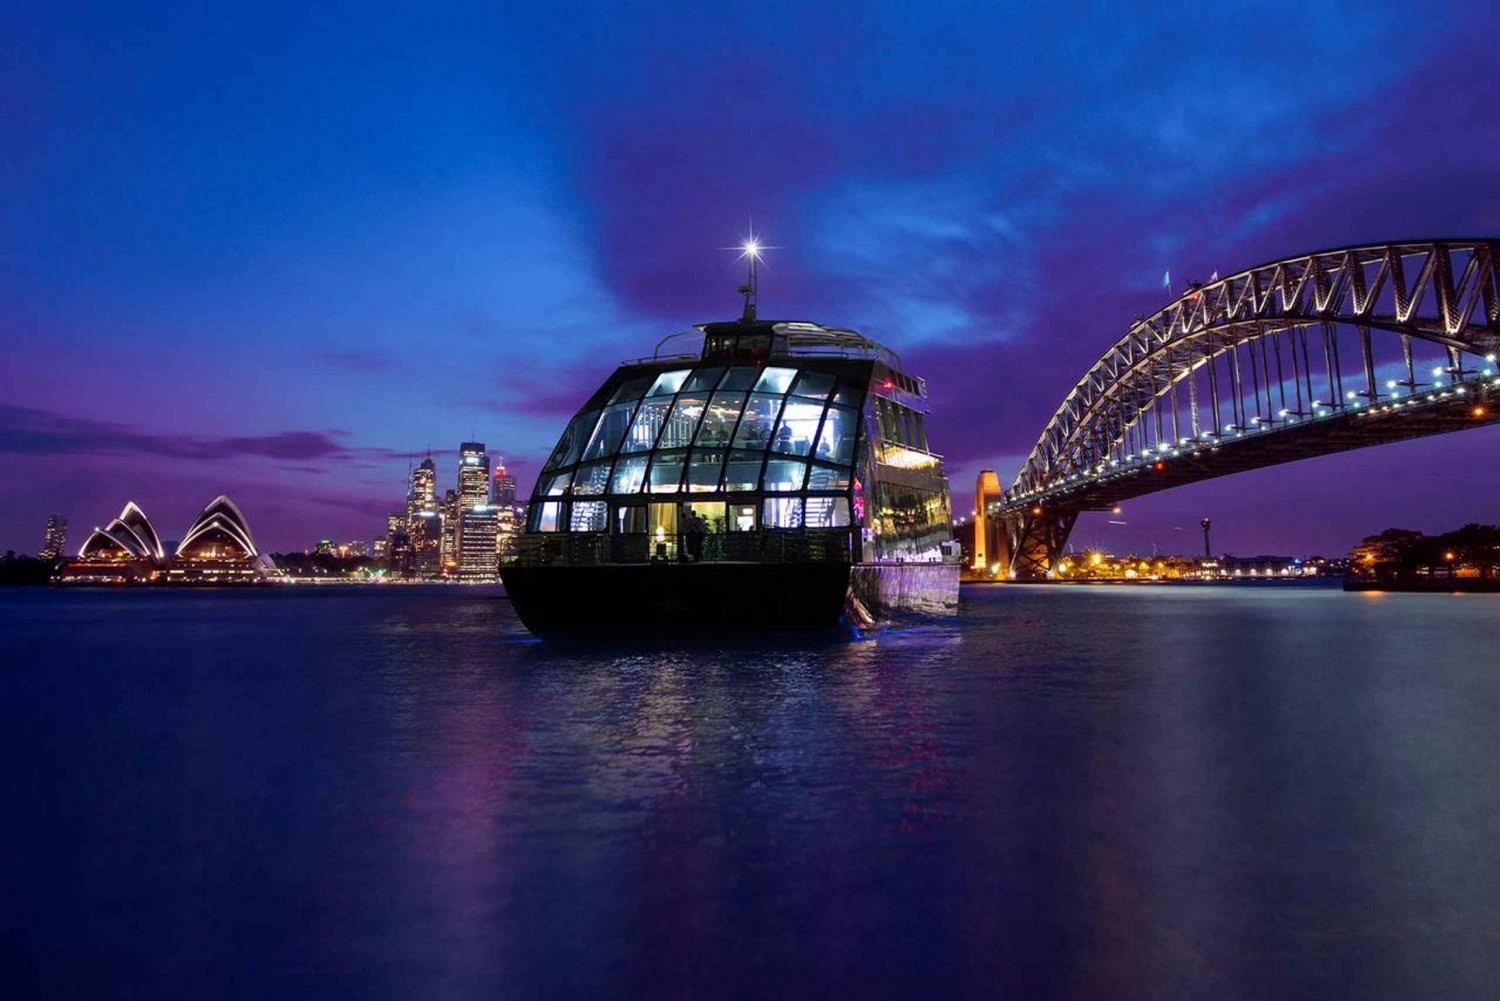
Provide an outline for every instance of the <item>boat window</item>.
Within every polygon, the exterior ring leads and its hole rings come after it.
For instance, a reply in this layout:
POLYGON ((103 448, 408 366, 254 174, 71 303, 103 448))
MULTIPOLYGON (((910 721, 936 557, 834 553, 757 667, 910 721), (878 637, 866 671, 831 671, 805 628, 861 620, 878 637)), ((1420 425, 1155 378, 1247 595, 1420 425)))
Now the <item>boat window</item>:
POLYGON ((812 399, 825 400, 832 389, 835 381, 834 377, 830 374, 819 372, 804 371, 799 378, 793 390, 793 395, 812 399))
POLYGON ((761 453, 736 451, 731 452, 726 466, 725 485, 726 492, 755 490, 759 482, 763 457, 761 453))
POLYGON ((634 403, 611 405, 605 409, 581 457, 585 460, 614 455, 619 449, 620 443, 630 426, 634 403))
POLYGON ((788 492, 802 489, 806 474, 806 462, 773 459, 767 462, 763 484, 763 488, 768 491, 788 492))
POLYGON ((779 394, 786 394, 797 373, 796 369, 773 367, 768 367, 762 371, 761 375, 755 386, 756 392, 765 392, 779 394))
POLYGON ((780 397, 766 394, 756 393, 750 396, 734 438, 734 446, 762 450, 767 448, 775 421, 782 402, 780 397))
POLYGON ((725 371, 720 367, 695 369, 683 386, 682 392, 711 392, 725 371))
POLYGON ((674 452, 670 453, 656 453, 649 470, 647 490, 653 493, 671 493, 679 491, 681 482, 685 457, 683 452, 674 452))
POLYGON ((832 401, 838 404, 859 407, 864 395, 863 388, 858 385, 847 380, 841 380, 832 401))
POLYGON ((651 450, 670 410, 672 402, 670 398, 645 400, 641 405, 620 450, 626 453, 651 450))
POLYGON ((756 504, 728 504, 728 530, 733 531, 753 531, 756 524, 756 504))
POLYGON ((554 501, 533 505, 531 532, 558 532, 562 503, 554 501))
POLYGON ((810 469, 807 487, 808 491, 824 491, 843 490, 848 488, 850 480, 849 470, 845 468, 837 468, 814 464, 810 469))
POLYGON ((622 459, 616 464, 613 481, 612 492, 618 494, 632 494, 640 492, 644 479, 648 460, 646 456, 635 456, 622 459))
POLYGON ((823 410, 823 404, 792 398, 785 403, 773 441, 772 450, 779 453, 806 456, 811 450, 823 410))
POLYGON ((759 369, 748 366, 737 366, 729 369, 727 374, 719 388, 721 392, 734 390, 747 391, 754 385, 759 376, 759 369))
POLYGON ((799 496, 789 498, 766 498, 763 502, 761 524, 763 528, 802 528, 802 500, 799 496))
POLYGON ((741 392, 727 392, 721 391, 712 396, 696 439, 699 444, 724 446, 728 445, 745 402, 745 394, 741 392))
POLYGON ((566 493, 571 479, 571 473, 566 472, 544 478, 539 485, 538 496, 560 496, 566 493))
POLYGON ((688 468, 688 491, 693 492, 711 492, 718 489, 724 461, 724 452, 716 450, 707 451, 700 449, 693 451, 688 468))
POLYGON ((823 423, 814 453, 815 458, 847 465, 852 459, 858 425, 858 412, 850 408, 830 406, 823 423))
POLYGON ((726 504, 721 501, 701 502, 692 502, 690 506, 693 512, 703 519, 707 524, 707 531, 712 534, 722 533, 725 529, 726 521, 726 504))
POLYGON ((590 433, 598 416, 598 411, 589 411, 575 417, 569 424, 544 468, 551 469, 576 463, 586 440, 590 433))
POLYGON ((673 395, 679 391, 691 370, 685 369, 661 373, 653 384, 647 396, 652 397, 673 395))
POLYGON ((574 476, 573 491, 575 495, 599 495, 606 492, 610 476, 611 465, 609 461, 587 464, 579 467, 574 476))
POLYGON ((706 395, 684 395, 678 398, 665 427, 657 447, 662 448, 686 447, 690 444, 707 403, 706 395))
POLYGON ((645 534, 648 530, 647 510, 645 505, 622 505, 616 509, 614 526, 616 531, 621 534, 645 534))
POLYGON ((609 402, 613 404, 632 401, 639 399, 650 380, 650 376, 642 376, 625 381, 612 395, 609 402))
POLYGON ((848 500, 843 497, 810 497, 806 499, 804 525, 809 528, 827 528, 848 527, 850 523, 848 500))
POLYGON ((602 501, 575 501, 571 508, 570 527, 573 532, 601 532, 607 529, 607 505, 602 501))
POLYGON ((913 442, 916 446, 924 451, 930 451, 928 444, 925 428, 925 421, 924 416, 919 412, 914 411, 913 414, 915 422, 915 435, 913 442))

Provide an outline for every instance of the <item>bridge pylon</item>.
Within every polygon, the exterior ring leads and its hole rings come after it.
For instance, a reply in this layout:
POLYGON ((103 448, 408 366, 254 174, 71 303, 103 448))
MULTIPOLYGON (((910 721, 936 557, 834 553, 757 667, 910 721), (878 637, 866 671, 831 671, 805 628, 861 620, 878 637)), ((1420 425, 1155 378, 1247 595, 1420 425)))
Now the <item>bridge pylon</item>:
POLYGON ((1058 507, 1035 506, 1003 515, 1006 547, 1006 576, 1014 580, 1044 580, 1050 578, 1063 552, 1079 514, 1077 510, 1058 507))

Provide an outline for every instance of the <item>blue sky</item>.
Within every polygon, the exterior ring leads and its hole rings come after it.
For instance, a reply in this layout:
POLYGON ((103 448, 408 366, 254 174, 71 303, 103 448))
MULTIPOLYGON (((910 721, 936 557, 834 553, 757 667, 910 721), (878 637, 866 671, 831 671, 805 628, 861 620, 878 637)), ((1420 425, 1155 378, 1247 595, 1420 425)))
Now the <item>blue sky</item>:
MULTIPOLYGON (((13 474, 0 485, 0 548, 36 549, 47 513, 64 512, 80 532, 135 497, 171 538, 214 493, 231 492, 268 548, 299 548, 322 536, 369 538, 400 499, 408 459, 432 446, 447 486, 457 442, 476 434, 529 480, 575 403, 622 358, 647 352, 662 334, 736 310, 733 244, 751 217, 778 251, 763 278, 762 312, 855 326, 896 347, 935 394, 934 432, 961 497, 983 465, 1009 480, 1061 396, 1136 316, 1162 306, 1162 269, 1188 279, 1318 247, 1405 237, 1500 233, 1500 110, 1488 52, 1500 18, 1487 4, 1449 4, 1415 15, 1408 5, 994 5, 854 3, 717 6, 360 6, 32 5, 1 28, 0 320, 4 325, 0 447, 13 474)), ((1237 551, 1342 551, 1368 531, 1500 519, 1483 501, 1500 479, 1478 460, 1498 439, 1479 431, 1258 473, 1137 501, 1126 526, 1081 525, 1113 548, 1176 548, 1181 528, 1212 512, 1217 542, 1237 551), (1403 485, 1398 491, 1349 490, 1357 478, 1403 485), (1441 472, 1416 483, 1412 463, 1441 472)))

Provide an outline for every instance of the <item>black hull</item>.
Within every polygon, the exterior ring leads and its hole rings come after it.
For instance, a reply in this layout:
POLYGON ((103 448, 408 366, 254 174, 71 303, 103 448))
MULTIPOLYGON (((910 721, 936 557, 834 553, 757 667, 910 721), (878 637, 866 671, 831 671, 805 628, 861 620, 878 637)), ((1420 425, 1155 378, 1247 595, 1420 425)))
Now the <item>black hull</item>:
POLYGON ((507 594, 524 626, 538 636, 661 636, 686 631, 732 631, 769 629, 832 629, 840 623, 849 586, 850 566, 842 563, 821 562, 797 564, 718 563, 573 566, 507 566, 501 572, 507 594))

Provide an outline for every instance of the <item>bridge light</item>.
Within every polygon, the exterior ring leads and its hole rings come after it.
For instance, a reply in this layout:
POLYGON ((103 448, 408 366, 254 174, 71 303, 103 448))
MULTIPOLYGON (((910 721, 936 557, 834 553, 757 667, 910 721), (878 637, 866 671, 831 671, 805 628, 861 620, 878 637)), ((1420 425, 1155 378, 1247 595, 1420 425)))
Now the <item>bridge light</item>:
POLYGON ((1485 360, 1493 365, 1497 360, 1497 355, 1493 353, 1486 355, 1485 360))
POLYGON ((1154 467, 1157 471, 1161 471, 1165 469, 1165 462, 1159 461, 1155 463, 1154 467))
POLYGON ((1483 418, 1486 414, 1486 408, 1482 405, 1474 406, 1472 413, 1475 418, 1483 418))
POLYGON ((1432 371, 1432 375, 1436 377, 1441 376, 1446 372, 1446 368, 1440 366, 1438 367, 1434 367, 1432 371))
POLYGON ((1352 400, 1356 398, 1356 392, 1351 390, 1346 393, 1346 399, 1352 400))
POLYGON ((1392 379, 1387 381, 1386 385, 1388 389, 1394 390, 1398 384, 1396 380, 1392 379))

